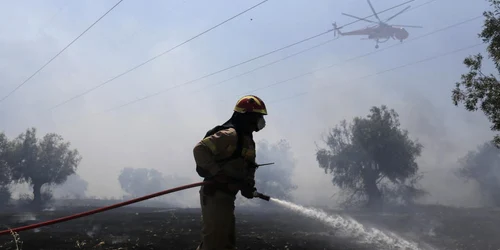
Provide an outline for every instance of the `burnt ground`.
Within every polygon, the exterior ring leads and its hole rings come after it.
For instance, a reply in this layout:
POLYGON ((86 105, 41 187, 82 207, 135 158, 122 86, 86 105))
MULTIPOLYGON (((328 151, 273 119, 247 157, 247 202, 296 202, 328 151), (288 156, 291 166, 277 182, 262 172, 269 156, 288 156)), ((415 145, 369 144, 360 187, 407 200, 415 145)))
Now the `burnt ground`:
MULTIPOLYGON (((23 249, 27 250, 36 249, 157 249, 194 250, 199 242, 200 236, 201 217, 199 209, 175 209, 122 208, 90 216, 41 228, 39 231, 25 231, 19 233, 23 249)), ((329 228, 315 221, 298 216, 291 217, 289 213, 247 211, 236 212, 237 242, 239 249, 359 249, 345 240, 335 240, 328 232, 329 228)), ((20 219, 33 219, 32 215, 14 216, 5 214, 0 217, 0 222, 9 221, 8 226, 13 227, 30 224, 48 219, 67 215, 81 210, 66 211, 42 212, 36 216, 37 221, 31 220, 21 223, 14 222, 20 219)), ((0 249, 16 249, 12 236, 0 236, 0 249)))
MULTIPOLYGON (((195 249, 199 241, 200 222, 201 218, 199 209, 159 209, 133 207, 117 209, 62 223, 44 227, 38 230, 23 231, 19 233, 23 249, 146 249, 195 249)), ((436 246, 436 249, 455 249, 480 250, 500 249, 500 211, 484 209, 455 209, 439 207, 429 207, 418 211, 391 213, 352 213, 353 217, 366 224, 376 224, 379 229, 389 229, 407 238, 424 241, 436 246)), ((285 210, 276 210, 262 211, 237 208, 237 244, 239 249, 355 249, 374 249, 356 244, 351 240, 337 237, 334 229, 325 224, 285 210)), ((26 225, 90 209, 75 209, 58 211, 47 211, 35 214, 17 213, 0 213, 0 222, 2 229, 7 225, 11 227, 26 225)), ((0 249, 16 249, 12 235, 0 236, 0 249)))

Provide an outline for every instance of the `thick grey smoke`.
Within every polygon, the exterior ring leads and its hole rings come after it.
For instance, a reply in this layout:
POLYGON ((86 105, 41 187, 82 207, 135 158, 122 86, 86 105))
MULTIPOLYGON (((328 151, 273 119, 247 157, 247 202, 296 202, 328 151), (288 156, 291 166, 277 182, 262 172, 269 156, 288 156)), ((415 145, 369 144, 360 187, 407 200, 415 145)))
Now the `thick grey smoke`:
POLYGON ((490 141, 479 146, 476 151, 471 151, 465 156, 459 160, 460 166, 456 173, 466 181, 472 181, 476 183, 482 196, 484 205, 489 205, 500 206, 500 150, 496 147, 490 141))
POLYGON ((295 168, 295 161, 290 146, 286 140, 281 140, 273 144, 272 144, 265 140, 257 142, 257 163, 261 164, 273 162, 276 164, 259 167, 256 172, 255 176, 256 182, 256 186, 260 192, 264 193, 273 197, 290 200, 291 198, 291 192, 297 188, 292 181, 292 175, 295 168))
POLYGON ((88 182, 82 178, 82 177, 77 174, 73 174, 69 176, 68 176, 67 180, 62 184, 56 186, 52 188, 52 193, 55 199, 56 198, 70 198, 81 199, 86 197, 86 191, 88 186, 88 182))
POLYGON ((457 206, 478 206, 481 202, 477 187, 473 182, 466 183, 454 174, 460 166, 458 160, 477 145, 492 137, 488 127, 487 121, 481 114, 469 112, 449 106, 440 106, 429 97, 416 93, 405 92, 405 106, 400 111, 402 126, 408 129, 411 137, 416 139, 423 144, 422 154, 417 160, 424 178, 418 182, 429 193, 420 199, 420 202, 457 206))
MULTIPOLYGON (((368 106, 386 103, 405 116, 404 106, 412 105, 412 99, 402 96, 403 92, 424 93, 432 105, 414 102, 423 115, 402 122, 420 131, 410 129, 411 134, 423 141, 424 149, 421 165, 426 175, 422 181, 432 194, 432 202, 453 203, 448 201, 465 199, 461 181, 450 173, 458 158, 479 143, 473 140, 479 130, 464 128, 472 123, 453 111, 462 109, 453 107, 449 98, 453 84, 464 70, 461 61, 469 51, 433 61, 361 79, 361 77, 474 43, 481 24, 477 22, 439 33, 345 64, 346 60, 373 51, 373 43, 352 37, 345 37, 325 46, 240 78, 220 88, 207 88, 195 95, 191 91, 217 82, 319 43, 316 39, 235 69, 176 90, 100 116, 94 114, 187 81, 331 28, 332 19, 344 24, 351 20, 340 15, 341 10, 355 14, 369 9, 341 1, 295 2, 278 19, 270 5, 248 13, 261 16, 248 23, 248 18, 238 18, 175 50, 164 57, 52 112, 42 112, 62 101, 108 80, 140 62, 178 44, 210 25, 203 20, 214 20, 242 9, 242 4, 226 4, 221 8, 205 11, 212 3, 184 4, 171 13, 190 13, 190 15, 165 15, 165 10, 174 7, 168 2, 157 2, 148 6, 132 1, 123 5, 103 20, 0 106, 2 127, 9 136, 15 136, 29 126, 35 126, 43 132, 55 132, 64 136, 84 157, 77 171, 89 183, 87 194, 100 197, 120 196, 122 192, 117 177, 125 164, 133 166, 155 166, 159 171, 176 173, 197 179, 191 152, 192 147, 211 126, 228 118, 227 114, 240 92, 265 86, 323 66, 339 63, 339 66, 253 93, 269 102, 269 126, 257 136, 273 141, 285 137, 291 144, 298 162, 293 179, 299 186, 295 192, 296 201, 305 204, 334 203, 329 197, 335 192, 327 175, 323 174, 314 159, 314 142, 322 131, 341 120, 365 114, 368 106), (307 91, 308 96, 274 102, 307 91), (308 21, 289 26, 297 20, 297 11, 308 21), (335 87, 330 89, 318 89, 322 83, 335 87), (255 37, 266 41, 256 42, 255 37)), ((47 25, 47 21, 61 7, 58 2, 22 4, 17 1, 4 2, 0 17, 7 25, 1 26, 0 66, 2 72, 0 92, 8 93, 54 55, 109 6, 103 2, 74 2, 47 25)), ((414 29, 410 36, 415 37, 479 14, 488 7, 485 1, 455 1, 459 8, 446 12, 441 11, 450 3, 436 1, 404 17, 410 23, 414 21, 426 29, 414 29)), ((262 167, 257 173, 277 169, 277 165, 262 167)), ((380 1, 380 10, 392 4, 380 1)))
MULTIPOLYGON (((297 188, 292 179, 294 170, 296 166, 296 162, 293 156, 291 147, 286 140, 280 140, 274 143, 270 143, 264 139, 256 143, 257 151, 257 155, 256 160, 257 164, 274 163, 273 165, 262 166, 257 169, 255 175, 256 187, 258 191, 272 197, 288 200, 292 200, 292 192, 297 188)), ((237 204, 242 205, 249 205, 262 204, 260 201, 252 202, 247 201, 239 195, 237 199, 237 204)))
MULTIPOLYGON (((129 198, 142 196, 162 191, 169 188, 173 188, 177 186, 184 185, 189 183, 189 179, 187 178, 171 175, 164 176, 162 173, 155 169, 139 168, 124 168, 118 178, 121 188, 129 194, 124 196, 124 198, 129 198)), ((175 192, 162 197, 154 198, 154 200, 168 202, 166 203, 179 205, 183 202, 184 196, 184 192, 175 192)))

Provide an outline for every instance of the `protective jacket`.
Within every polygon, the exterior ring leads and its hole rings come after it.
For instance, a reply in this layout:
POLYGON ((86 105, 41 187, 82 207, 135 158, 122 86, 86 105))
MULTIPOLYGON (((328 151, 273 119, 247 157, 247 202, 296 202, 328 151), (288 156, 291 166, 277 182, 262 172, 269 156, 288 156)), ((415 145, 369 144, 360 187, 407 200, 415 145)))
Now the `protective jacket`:
MULTIPOLYGON (((251 135, 243 134, 239 132, 233 127, 223 128, 211 135, 209 135, 195 145, 193 152, 197 167, 203 170, 198 172, 205 172, 205 179, 209 179, 218 174, 223 174, 235 181, 239 181, 243 182, 249 179, 254 180, 255 174, 255 160, 256 156, 255 147, 255 143, 251 135), (240 144, 242 150, 238 150, 238 144, 240 144), (237 151, 237 155, 233 154, 237 151)), ((219 188, 223 191, 231 193, 235 195, 239 190, 231 191, 223 188, 219 188)))

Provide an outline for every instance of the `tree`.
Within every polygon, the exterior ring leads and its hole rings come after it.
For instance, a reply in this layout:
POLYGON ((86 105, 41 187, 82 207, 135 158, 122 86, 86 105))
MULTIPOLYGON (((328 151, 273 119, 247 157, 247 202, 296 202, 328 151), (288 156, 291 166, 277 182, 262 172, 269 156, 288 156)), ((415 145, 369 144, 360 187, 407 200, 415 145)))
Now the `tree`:
POLYGON ((275 144, 270 144, 266 141, 261 141, 257 143, 257 147, 258 151, 257 156, 257 162, 261 164, 264 163, 274 162, 274 165, 263 166, 258 168, 255 175, 256 185, 259 191, 276 198, 291 200, 291 192, 297 188, 292 182, 292 176, 295 164, 288 142, 284 140, 281 140, 275 144))
POLYGON ((491 141, 479 146, 476 151, 471 151, 465 156, 459 160, 460 166, 456 173, 460 177, 467 181, 471 180, 477 183, 482 194, 486 200, 492 203, 496 206, 500 206, 500 151, 491 141))
POLYGON ((35 127, 27 130, 20 135, 12 142, 13 156, 10 160, 10 164, 12 168, 13 179, 18 182, 26 182, 32 186, 33 190, 33 204, 37 206, 42 205, 43 200, 41 190, 43 185, 48 184, 60 184, 65 182, 68 176, 75 172, 81 160, 81 157, 76 149, 70 150, 70 142, 65 142, 61 136, 53 133, 47 133, 41 140, 37 140, 35 127))
POLYGON ((368 200, 366 205, 373 208, 379 207, 382 203, 383 193, 380 188, 381 182, 387 180, 394 185, 412 187, 412 182, 407 182, 418 174, 418 165, 415 161, 421 153, 422 145, 410 139, 407 131, 400 128, 398 114, 393 110, 388 110, 386 105, 379 107, 372 107, 367 118, 355 117, 350 125, 344 120, 329 132, 324 141, 327 147, 318 149, 316 155, 319 167, 333 174, 332 183, 353 196, 367 196, 368 200))
POLYGON ((0 206, 5 204, 11 199, 11 194, 9 186, 11 182, 11 169, 8 163, 8 157, 10 157, 10 147, 8 138, 6 137, 4 133, 0 133, 0 206))
MULTIPOLYGON (((452 98, 453 102, 456 106, 462 102, 468 111, 476 111, 480 108, 492 124, 491 130, 496 131, 500 131, 500 87, 499 80, 492 74, 487 75, 482 69, 483 56, 479 54, 467 57, 463 62, 469 69, 469 73, 461 75, 461 82, 457 82, 455 88, 452 92, 452 98)), ((489 43, 487 50, 489 56, 493 61, 496 67, 498 73, 500 73, 500 0, 489 0, 495 11, 487 11, 483 13, 485 20, 482 32, 478 35, 485 43, 489 43)), ((496 135, 493 140, 496 145, 500 147, 500 135, 496 135)))

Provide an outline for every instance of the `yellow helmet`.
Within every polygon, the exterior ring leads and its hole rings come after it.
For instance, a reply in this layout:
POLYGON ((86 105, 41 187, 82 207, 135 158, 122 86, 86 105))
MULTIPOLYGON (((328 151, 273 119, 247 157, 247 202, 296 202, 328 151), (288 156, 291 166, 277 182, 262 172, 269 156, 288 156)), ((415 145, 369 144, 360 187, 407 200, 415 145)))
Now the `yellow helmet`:
POLYGON ((248 96, 244 96, 238 100, 234 108, 234 111, 240 113, 247 113, 251 112, 255 113, 259 113, 263 115, 267 115, 267 110, 265 104, 259 97, 252 95, 246 95, 248 96))

